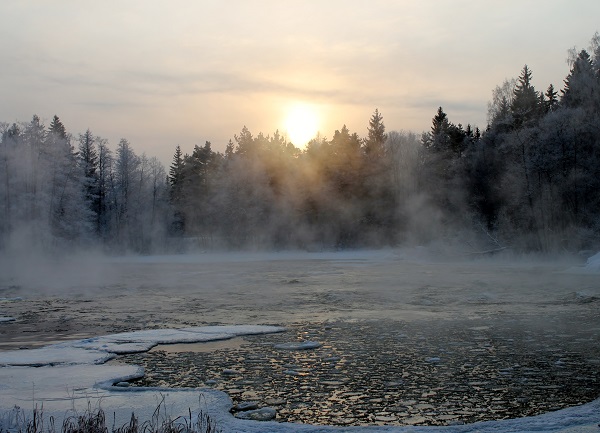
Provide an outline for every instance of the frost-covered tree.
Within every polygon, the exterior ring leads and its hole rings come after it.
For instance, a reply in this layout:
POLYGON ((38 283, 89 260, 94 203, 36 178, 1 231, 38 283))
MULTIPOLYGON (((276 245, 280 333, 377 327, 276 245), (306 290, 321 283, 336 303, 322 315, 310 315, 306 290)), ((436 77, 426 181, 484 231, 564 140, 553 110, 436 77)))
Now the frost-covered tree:
POLYGON ((0 247, 7 244, 12 233, 19 218, 17 214, 17 207, 22 189, 19 188, 21 183, 19 176, 20 171, 18 163, 19 159, 19 148, 21 145, 21 128, 15 122, 11 125, 5 124, 1 124, 0 149, 0 164, 2 164, 1 176, 0 203, 2 210, 2 218, 0 218, 0 247))
POLYGON ((81 188, 85 179, 79 170, 78 156, 71 143, 71 136, 66 132, 66 128, 59 118, 55 115, 48 129, 46 140, 46 149, 49 172, 50 199, 48 211, 51 219, 51 224, 55 238, 75 243, 87 240, 92 231, 91 221, 93 216, 89 204, 86 200, 86 190, 81 188))
POLYGON ((46 250, 59 248, 63 246, 80 244, 88 239, 90 232, 90 214, 84 197, 77 157, 70 143, 70 137, 60 119, 55 115, 47 130, 37 115, 32 117, 32 121, 19 127, 15 124, 11 127, 3 127, 0 150, 1 172, 4 178, 2 193, 0 193, 0 206, 4 212, 0 229, 0 244, 6 245, 10 238, 14 238, 13 246, 17 245, 46 250))
POLYGON ((490 128, 506 130, 510 129, 513 122, 510 108, 514 97, 514 92, 516 84, 516 79, 505 80, 502 85, 496 86, 492 93, 492 101, 488 102, 488 108, 487 121, 490 128))
POLYGON ((99 226, 100 210, 98 170, 98 152, 96 146, 96 138, 88 128, 84 133, 79 135, 79 150, 78 154, 80 170, 83 177, 83 187, 86 200, 95 222, 96 230, 99 226))
POLYGON ((114 192, 113 175, 113 154, 108 145, 108 141, 100 137, 96 137, 98 157, 97 171, 98 185, 98 211, 96 231, 105 243, 109 241, 110 234, 113 227, 114 215, 115 210, 112 205, 114 192))
POLYGON ((46 132, 45 127, 38 116, 34 115, 29 123, 25 125, 22 137, 23 143, 27 149, 26 186, 26 192, 29 205, 29 217, 34 220, 40 218, 42 209, 46 203, 44 201, 48 198, 44 195, 45 179, 46 170, 44 166, 46 161, 44 157, 45 149, 44 150, 46 132))
POLYGON ((135 182, 136 172, 140 164, 140 160, 132 149, 128 140, 122 137, 117 146, 116 155, 114 162, 114 188, 113 205, 115 212, 115 232, 117 243, 124 246, 129 247, 132 241, 130 230, 134 222, 132 216, 135 210, 130 207, 133 203, 132 197, 135 192, 135 182))
POLYGON ((600 109, 600 79, 594 69, 591 57, 586 50, 582 50, 578 55, 574 62, 569 74, 564 81, 565 85, 562 91, 561 104, 568 109, 578 107, 600 109))

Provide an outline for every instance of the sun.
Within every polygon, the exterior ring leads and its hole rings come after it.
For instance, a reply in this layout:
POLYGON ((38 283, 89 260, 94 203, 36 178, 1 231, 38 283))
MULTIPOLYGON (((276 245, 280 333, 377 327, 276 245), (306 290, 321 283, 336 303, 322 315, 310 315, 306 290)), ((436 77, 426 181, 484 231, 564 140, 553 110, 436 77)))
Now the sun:
POLYGON ((318 118, 316 109, 308 104, 296 104, 291 107, 287 113, 285 120, 285 130, 290 141, 297 147, 303 147, 313 138, 318 134, 318 118))

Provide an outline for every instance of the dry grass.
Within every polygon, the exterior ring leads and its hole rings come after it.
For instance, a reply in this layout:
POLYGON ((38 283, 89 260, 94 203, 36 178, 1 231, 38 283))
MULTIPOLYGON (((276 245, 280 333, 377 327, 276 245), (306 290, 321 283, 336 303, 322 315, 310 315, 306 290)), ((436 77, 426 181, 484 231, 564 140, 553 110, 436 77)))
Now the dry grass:
POLYGON ((129 423, 117 427, 114 420, 111 428, 107 426, 105 412, 99 407, 93 410, 89 404, 88 409, 82 414, 76 414, 65 418, 60 429, 56 429, 55 420, 51 415, 46 422, 43 411, 36 406, 32 412, 32 416, 28 417, 23 409, 16 407, 7 414, 0 416, 0 433, 222 433, 221 429, 217 428, 215 421, 207 414, 201 411, 194 419, 190 408, 187 417, 182 416, 172 419, 164 410, 164 398, 155 410, 151 419, 141 422, 133 412, 129 423))

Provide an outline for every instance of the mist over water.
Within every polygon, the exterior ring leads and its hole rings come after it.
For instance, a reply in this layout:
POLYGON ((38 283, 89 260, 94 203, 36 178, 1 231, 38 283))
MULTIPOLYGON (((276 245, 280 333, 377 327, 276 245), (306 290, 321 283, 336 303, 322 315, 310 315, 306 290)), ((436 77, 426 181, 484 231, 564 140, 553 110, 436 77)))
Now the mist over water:
POLYGON ((413 248, 322 252, 231 252, 169 255, 93 257, 35 264, 38 274, 14 277, 10 286, 0 283, 0 314, 17 319, 0 325, 0 350, 37 347, 53 342, 133 331, 224 324, 266 324, 287 326, 290 330, 275 336, 215 343, 210 353, 179 346, 174 354, 160 355, 161 348, 126 358, 127 362, 146 366, 146 376, 138 385, 161 386, 211 386, 231 392, 235 402, 242 402, 258 391, 263 405, 277 397, 286 401, 277 408, 283 419, 308 423, 365 425, 379 422, 362 414, 366 411, 390 424, 423 423, 443 424, 452 420, 470 422, 513 414, 530 415, 594 399, 593 378, 570 392, 565 377, 593 371, 600 329, 597 320, 597 307, 600 297, 598 274, 587 271, 583 260, 509 255, 471 257, 450 249, 417 247, 413 248), (307 352, 284 354, 266 342, 283 343, 314 340, 321 345, 307 352), (88 264, 71 278, 60 277, 64 269, 83 263, 88 264), (301 386, 320 390, 320 396, 306 396, 301 386), (246 371, 241 376, 221 377, 224 370, 246 371), (554 398, 545 398, 546 386, 557 386, 554 398), (425 384, 438 394, 423 398, 425 384), (498 401, 500 391, 490 392, 485 384, 506 390, 498 401), (471 407, 462 406, 465 392, 471 396, 471 407), (320 410, 329 406, 336 407, 334 416, 320 410), (271 387, 264 384, 268 375, 274 375, 271 387), (442 418, 427 414, 436 409, 442 418), (303 416, 314 409, 314 419, 303 416), (529 405, 514 403, 527 398, 529 405), (522 380, 532 381, 525 389, 522 380), (326 403, 312 407, 323 398, 326 403))
MULTIPOLYGON (((411 359, 404 362, 443 371, 443 387, 459 373, 452 368, 475 369, 485 353, 488 379, 516 369, 522 376, 496 381, 511 393, 502 403, 514 406, 514 417, 534 414, 564 406, 560 398, 544 403, 542 390, 536 396, 539 411, 524 410, 522 390, 533 368, 537 385, 560 376, 566 364, 583 373, 599 364, 600 327, 597 311, 600 295, 597 252, 600 248, 599 121, 599 46, 590 55, 584 50, 575 55, 560 100, 554 90, 536 91, 529 67, 494 91, 487 130, 451 122, 441 106, 433 117, 431 130, 419 136, 409 131, 386 131, 382 114, 375 109, 364 138, 342 126, 330 139, 319 135, 302 151, 278 133, 255 135, 244 126, 221 154, 208 142, 186 154, 178 145, 168 171, 154 158, 137 154, 125 138, 112 151, 106 140, 88 130, 74 137, 56 116, 47 127, 36 115, 29 123, 0 124, 0 317, 10 319, 0 322, 0 350, 25 350, 55 342, 130 331, 228 324, 275 324, 292 327, 298 335, 280 334, 272 341, 322 339, 318 345, 349 359, 355 354, 362 373, 369 375, 368 365, 385 347, 398 345, 398 330, 411 330, 411 359), (506 365, 516 353, 524 359, 519 365, 506 365), (354 346, 355 335, 361 335, 362 348, 354 346), (457 358, 467 358, 466 364, 455 363, 457 358)), ((596 398, 598 377, 593 376, 593 387, 569 391, 566 381, 551 384, 567 394, 568 406, 596 398)), ((327 365, 311 369, 309 355, 301 368, 285 367, 295 383, 305 376, 343 374, 327 365)), ((415 385, 406 411, 426 409, 415 405, 444 404, 415 385)), ((290 397, 288 384, 285 410, 293 421, 307 396, 290 397)), ((189 380, 180 372, 160 378, 165 386, 177 386, 189 380)), ((142 354, 138 362, 172 362, 180 369, 181 358, 149 360, 142 354)), ((401 367, 379 372, 380 378, 401 372, 401 367)), ((322 398, 333 398, 335 389, 324 388, 322 398)), ((387 407, 379 407, 387 420, 395 417, 387 407)), ((395 361, 392 350, 378 365, 395 361)), ((348 384, 343 399, 357 396, 348 384)), ((352 380, 366 390, 364 376, 352 380)), ((222 368, 213 356, 213 369, 222 368)), ((354 414, 350 423, 362 424, 354 414)), ((458 383, 458 390, 473 385, 458 383)), ((466 420, 495 419, 487 416, 466 420)))

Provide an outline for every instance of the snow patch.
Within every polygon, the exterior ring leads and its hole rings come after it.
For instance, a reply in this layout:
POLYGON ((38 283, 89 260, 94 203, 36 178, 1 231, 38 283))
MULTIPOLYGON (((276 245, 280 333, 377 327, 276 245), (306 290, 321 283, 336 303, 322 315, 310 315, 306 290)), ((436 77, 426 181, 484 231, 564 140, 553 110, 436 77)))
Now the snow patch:
POLYGON ((114 357, 114 354, 105 351, 84 349, 68 344, 63 343, 35 349, 23 350, 15 350, 0 352, 0 365, 5 366, 26 366, 37 367, 49 365, 97 364, 101 364, 114 357))
POLYGON ((99 350, 117 354, 146 352, 158 344, 197 343, 230 339, 236 336, 283 332, 285 328, 274 326, 231 325, 233 326, 216 326, 194 327, 175 329, 164 329, 135 331, 81 340, 72 343, 72 347, 94 350, 99 350))

